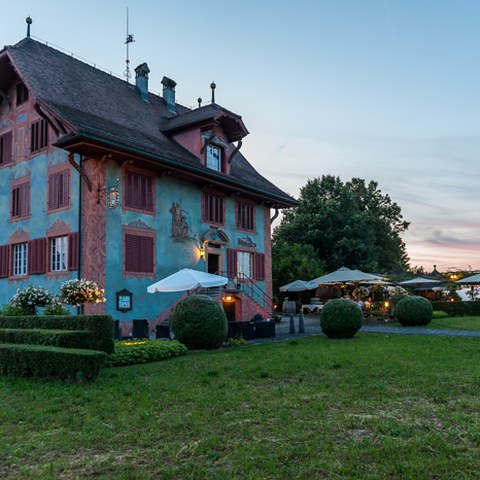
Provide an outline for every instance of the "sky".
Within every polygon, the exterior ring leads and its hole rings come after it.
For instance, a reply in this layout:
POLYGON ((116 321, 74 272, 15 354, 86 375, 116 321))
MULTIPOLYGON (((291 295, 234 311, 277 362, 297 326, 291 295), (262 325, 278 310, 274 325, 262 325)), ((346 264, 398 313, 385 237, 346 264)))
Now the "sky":
POLYGON ((410 229, 403 235, 412 266, 423 266, 426 271, 454 269, 480 270, 480 97, 478 90, 480 83, 480 2, 476 0, 255 0, 178 0, 174 2, 139 0, 124 3, 112 0, 73 2, 56 0, 3 2, 0 20, 0 46, 15 44, 26 35, 25 17, 32 16, 32 35, 120 76, 125 70, 126 11, 128 6, 130 31, 136 41, 130 44, 130 68, 147 61, 150 71, 149 89, 159 93, 164 74, 177 82, 177 101, 194 108, 199 96, 206 102, 211 100, 210 82, 216 81, 215 102, 241 115, 250 133, 243 141, 242 151, 258 171, 295 198, 308 179, 327 174, 339 176, 344 182, 356 177, 377 181, 381 191, 399 204, 410 229))

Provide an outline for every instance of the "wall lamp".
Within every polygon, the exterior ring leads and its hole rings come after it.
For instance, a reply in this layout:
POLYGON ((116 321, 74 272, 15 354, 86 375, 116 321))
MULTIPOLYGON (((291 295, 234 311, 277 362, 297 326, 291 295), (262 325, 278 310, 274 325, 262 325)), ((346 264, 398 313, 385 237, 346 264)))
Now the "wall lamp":
POLYGON ((204 245, 202 245, 199 250, 200 254, 200 258, 204 260, 206 259, 206 250, 204 245))
POLYGON ((117 179, 117 183, 113 185, 109 186, 103 187, 99 184, 97 188, 97 204, 99 204, 106 195, 107 206, 110 208, 115 208, 119 203, 120 198, 118 185, 119 183, 119 179, 117 179))

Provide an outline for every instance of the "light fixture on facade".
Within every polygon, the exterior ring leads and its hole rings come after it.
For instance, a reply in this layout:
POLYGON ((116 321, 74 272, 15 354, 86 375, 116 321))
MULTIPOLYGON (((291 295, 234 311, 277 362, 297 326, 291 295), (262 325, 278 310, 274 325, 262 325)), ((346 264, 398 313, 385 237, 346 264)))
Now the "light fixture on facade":
POLYGON ((233 302, 234 300, 234 298, 232 296, 228 295, 226 296, 221 299, 225 302, 233 302))
POLYGON ((113 185, 101 188, 100 183, 97 188, 97 204, 99 204, 103 197, 106 195, 107 206, 110 208, 115 208, 119 203, 120 199, 118 183, 120 182, 117 178, 117 183, 113 185))
POLYGON ((204 245, 202 245, 199 250, 200 252, 200 258, 204 260, 206 259, 206 250, 204 245))

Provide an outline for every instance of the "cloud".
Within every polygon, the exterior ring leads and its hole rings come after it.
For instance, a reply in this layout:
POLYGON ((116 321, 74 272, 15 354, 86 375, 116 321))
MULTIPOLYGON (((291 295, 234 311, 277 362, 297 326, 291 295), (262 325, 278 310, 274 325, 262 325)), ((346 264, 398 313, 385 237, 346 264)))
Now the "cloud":
POLYGON ((480 226, 478 208, 480 201, 478 154, 480 150, 480 136, 398 137, 374 136, 356 132, 334 131, 319 132, 312 138, 310 132, 304 136, 288 136, 284 138, 278 135, 257 132, 255 139, 244 148, 247 156, 263 174, 284 190, 297 196, 300 188, 308 179, 327 174, 339 175, 344 181, 357 177, 377 181, 382 192, 390 195, 391 199, 401 206, 403 217, 412 224, 404 237, 413 264, 434 263, 440 266, 456 264, 463 267, 474 264, 475 268, 480 268, 480 226))

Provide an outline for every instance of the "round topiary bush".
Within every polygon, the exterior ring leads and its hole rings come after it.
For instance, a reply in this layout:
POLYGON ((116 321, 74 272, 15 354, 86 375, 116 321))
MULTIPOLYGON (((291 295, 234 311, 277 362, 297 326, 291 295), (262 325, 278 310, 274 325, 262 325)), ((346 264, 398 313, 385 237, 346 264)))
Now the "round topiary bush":
POLYGON ((329 338, 352 338, 362 326, 363 314, 361 309, 357 304, 350 300, 346 299, 336 299, 328 301, 321 311, 320 322, 322 330, 329 338))
POLYGON ((426 325, 432 320, 433 314, 433 308, 430 302, 425 298, 417 296, 409 296, 400 300, 396 306, 395 315, 398 321, 405 326, 415 326, 426 325))
POLYGON ((183 298, 175 307, 172 313, 170 325, 172 331, 176 339, 185 345, 190 349, 214 349, 219 348, 226 339, 228 328, 226 315, 221 306, 210 297, 205 295, 195 295, 183 298))

